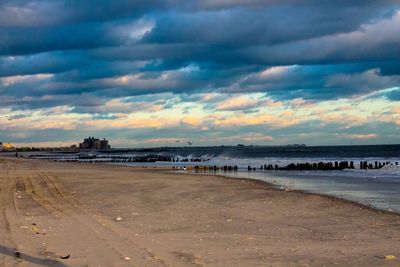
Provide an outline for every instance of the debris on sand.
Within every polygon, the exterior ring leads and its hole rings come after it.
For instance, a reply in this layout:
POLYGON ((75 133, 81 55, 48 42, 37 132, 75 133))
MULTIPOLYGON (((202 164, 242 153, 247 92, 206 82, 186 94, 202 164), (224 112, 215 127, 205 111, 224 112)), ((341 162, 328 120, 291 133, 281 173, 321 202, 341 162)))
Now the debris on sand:
POLYGON ((69 259, 70 258, 70 254, 69 254, 65 256, 60 256, 61 259, 69 259))
POLYGON ((130 257, 124 257, 124 260, 129 261, 130 259, 130 257))
POLYGON ((19 251, 15 251, 14 254, 16 258, 20 258, 21 256, 20 252, 19 251))
POLYGON ((117 218, 116 216, 116 221, 122 221, 122 217, 118 216, 117 218))
POLYGON ((37 234, 40 234, 40 230, 36 227, 34 226, 30 229, 37 234))
POLYGON ((398 258, 396 256, 392 255, 386 255, 382 257, 386 260, 395 260, 398 258))

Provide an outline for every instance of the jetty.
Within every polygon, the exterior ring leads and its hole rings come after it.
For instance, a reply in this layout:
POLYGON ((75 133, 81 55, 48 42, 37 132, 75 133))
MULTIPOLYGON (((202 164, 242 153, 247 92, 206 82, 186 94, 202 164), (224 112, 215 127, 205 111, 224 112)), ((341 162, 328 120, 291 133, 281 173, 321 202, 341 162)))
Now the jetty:
MULTIPOLYGON (((213 171, 215 172, 224 171, 224 172, 231 171, 245 170, 250 171, 328 171, 335 170, 356 169, 354 161, 329 161, 327 162, 313 162, 291 163, 287 165, 281 166, 277 164, 265 164, 258 167, 252 166, 250 165, 245 168, 240 168, 237 166, 231 166, 201 165, 197 165, 185 167, 187 171, 213 171)), ((400 162, 388 162, 390 161, 380 162, 376 161, 372 162, 365 161, 361 161, 358 165, 360 169, 365 170, 381 169, 387 166, 398 166, 400 162)))

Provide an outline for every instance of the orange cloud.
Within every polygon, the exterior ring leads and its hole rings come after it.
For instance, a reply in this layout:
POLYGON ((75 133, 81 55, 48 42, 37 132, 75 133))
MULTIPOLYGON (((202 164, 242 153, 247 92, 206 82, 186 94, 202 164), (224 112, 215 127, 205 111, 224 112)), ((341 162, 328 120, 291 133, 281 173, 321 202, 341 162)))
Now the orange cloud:
POLYGON ((71 118, 59 116, 54 116, 52 117, 42 117, 38 118, 26 117, 18 119, 14 119, 10 120, 0 119, 0 128, 5 129, 38 129, 42 130, 51 129, 56 129, 73 130, 77 128, 77 118, 71 118))
POLYGON ((348 125, 358 125, 368 121, 368 117, 359 115, 342 113, 336 112, 332 112, 324 115, 319 116, 319 118, 322 122, 329 123, 338 123, 348 125))
POLYGON ((279 115, 263 114, 260 113, 255 115, 243 114, 231 116, 227 118, 223 117, 219 118, 214 121, 214 124, 218 126, 224 126, 247 125, 260 125, 264 124, 276 127, 284 127, 296 124, 300 122, 294 115, 289 112, 284 114, 279 115))
POLYGON ((392 113, 399 114, 400 116, 400 106, 396 106, 398 107, 393 107, 391 111, 392 113))
POLYGON ((285 116, 294 116, 295 115, 293 111, 287 110, 286 110, 282 112, 282 115, 285 116))
POLYGON ((185 116, 181 121, 182 123, 193 126, 197 126, 201 124, 202 124, 202 119, 197 117, 191 116, 185 116))
POLYGON ((233 110, 246 109, 256 107, 261 103, 258 100, 249 98, 250 97, 242 96, 236 96, 227 99, 221 102, 217 105, 217 108, 221 110, 233 110))
POLYGON ((341 137, 355 139, 373 139, 378 137, 378 135, 374 134, 340 134, 339 136, 341 137))

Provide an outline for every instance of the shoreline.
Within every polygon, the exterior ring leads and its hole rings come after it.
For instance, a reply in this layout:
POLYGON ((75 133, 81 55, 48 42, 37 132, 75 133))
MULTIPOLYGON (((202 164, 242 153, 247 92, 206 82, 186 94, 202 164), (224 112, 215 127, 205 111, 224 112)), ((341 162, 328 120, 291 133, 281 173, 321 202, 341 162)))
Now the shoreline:
POLYGON ((380 213, 385 214, 400 216, 400 212, 386 210, 371 206, 370 205, 340 197, 321 193, 312 192, 308 192, 303 190, 297 189, 287 189, 283 190, 276 187, 281 185, 275 185, 271 183, 251 178, 234 178, 222 176, 222 177, 230 179, 243 179, 250 180, 255 182, 259 182, 266 185, 270 186, 272 190, 274 190, 286 192, 294 192, 307 195, 312 195, 321 197, 337 201, 342 201, 340 202, 351 204, 359 207, 365 209, 380 213))
MULTIPOLYGON (((263 185, 270 189, 285 192, 294 192, 307 195, 312 195, 326 198, 328 199, 341 201, 344 203, 348 203, 357 206, 361 208, 366 209, 380 213, 385 214, 400 216, 400 211, 393 211, 379 208, 371 205, 356 201, 337 196, 314 192, 307 191, 299 189, 289 189, 285 188, 284 190, 278 188, 279 186, 284 187, 284 185, 276 184, 258 179, 254 178, 240 177, 234 177, 226 175, 220 173, 204 172, 199 172, 187 171, 183 172, 176 168, 162 167, 150 166, 152 167, 144 166, 131 166, 98 162, 94 163, 86 162, 66 162, 43 159, 22 158, 23 160, 43 161, 51 163, 51 162, 71 164, 77 164, 87 166, 102 166, 116 168, 126 168, 136 170, 153 171, 160 172, 173 173, 179 175, 204 175, 226 179, 231 180, 236 180, 234 179, 242 180, 242 179, 263 185)), ((21 158, 5 157, 11 159, 16 159, 20 160, 21 158)))
MULTIPOLYGON (((267 181, 263 181, 258 179, 252 178, 240 177, 236 177, 226 176, 222 174, 214 174, 210 173, 205 175, 208 175, 226 179, 233 179, 253 181, 254 183, 258 183, 262 184, 266 186, 270 189, 285 192, 294 192, 303 194, 308 195, 313 195, 326 198, 328 199, 341 201, 347 203, 358 206, 358 207, 385 214, 400 216, 400 212, 386 210, 366 204, 352 200, 332 195, 325 194, 321 193, 311 192, 299 189, 286 189, 288 188, 283 189, 277 188, 284 185, 274 184, 267 181)), ((204 173, 192 173, 188 172, 184 174, 201 175, 204 173)))
POLYGON ((131 168, 135 170, 143 170, 163 172, 173 173, 179 175, 183 175, 187 174, 192 175, 205 175, 220 178, 231 180, 243 180, 252 181, 259 184, 267 186, 269 189, 286 192, 294 192, 309 195, 313 195, 323 197, 334 200, 336 200, 355 205, 361 208, 367 209, 381 213, 393 215, 400 216, 400 211, 392 211, 375 207, 371 205, 352 200, 337 196, 320 193, 307 191, 299 189, 289 189, 285 188, 284 190, 278 188, 279 186, 284 187, 284 185, 276 184, 258 179, 254 178, 240 177, 234 177, 218 173, 206 172, 199 172, 187 171, 183 172, 183 171, 172 168, 160 167, 148 167, 146 166, 142 167, 121 165, 115 164, 99 163, 95 163, 107 166, 114 166, 126 168, 131 168))
POLYGON ((76 164, 90 167, 97 166, 102 166, 116 168, 125 168, 135 170, 147 171, 152 172, 152 171, 159 172, 171 173, 179 175, 204 175, 231 180, 236 180, 234 179, 251 181, 258 184, 263 185, 270 189, 278 191, 287 192, 293 192, 308 195, 312 195, 321 197, 333 200, 341 201, 344 203, 348 203, 359 207, 365 209, 373 211, 380 213, 385 214, 400 216, 400 211, 392 211, 375 207, 371 205, 337 196, 314 192, 307 191, 299 189, 289 189, 285 188, 284 190, 278 188, 279 186, 284 187, 284 185, 276 184, 258 179, 254 178, 240 177, 234 177, 226 175, 220 173, 204 172, 199 172, 187 171, 183 172, 179 169, 170 167, 142 166, 131 166, 98 162, 94 163, 86 162, 66 162, 43 159, 25 158, 16 158, 7 156, 5 157, 0 157, 0 158, 5 158, 13 160, 18 160, 39 161, 53 163, 72 164, 76 164))

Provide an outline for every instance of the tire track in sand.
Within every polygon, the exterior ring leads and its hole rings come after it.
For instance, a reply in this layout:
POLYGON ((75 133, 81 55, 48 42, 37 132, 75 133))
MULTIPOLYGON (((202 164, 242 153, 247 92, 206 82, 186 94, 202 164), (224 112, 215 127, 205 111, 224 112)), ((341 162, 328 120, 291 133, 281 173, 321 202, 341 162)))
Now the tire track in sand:
POLYGON ((77 223, 88 229, 87 233, 97 238, 104 246, 113 251, 122 258, 129 256, 138 266, 168 266, 165 261, 156 258, 151 252, 144 248, 139 247, 135 242, 131 236, 132 234, 125 229, 114 224, 115 223, 105 218, 91 209, 87 207, 77 199, 63 186, 58 182, 56 176, 40 172, 33 176, 27 176, 21 178, 25 185, 27 194, 36 202, 42 206, 54 215, 58 217, 67 216, 72 219, 77 223))
POLYGON ((14 228, 12 227, 14 224, 11 219, 14 217, 16 221, 19 216, 16 206, 14 193, 16 186, 15 179, 13 179, 15 171, 15 167, 13 163, 7 163, 3 164, 0 177, 1 181, 0 186, 0 197, 1 217, 0 221, 2 226, 4 227, 2 230, 2 238, 0 260, 0 266, 16 266, 18 262, 10 254, 12 250, 17 251, 17 243, 13 235, 14 228))

